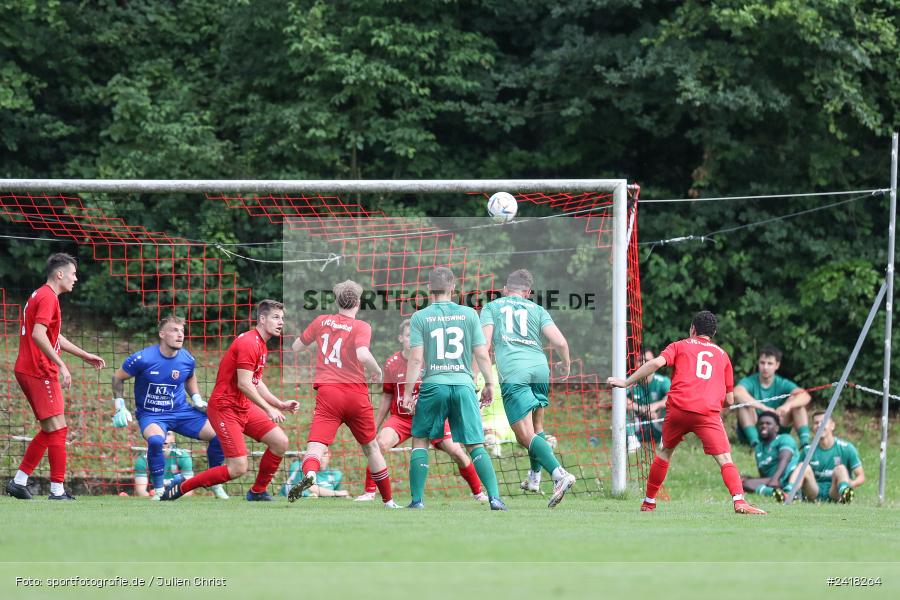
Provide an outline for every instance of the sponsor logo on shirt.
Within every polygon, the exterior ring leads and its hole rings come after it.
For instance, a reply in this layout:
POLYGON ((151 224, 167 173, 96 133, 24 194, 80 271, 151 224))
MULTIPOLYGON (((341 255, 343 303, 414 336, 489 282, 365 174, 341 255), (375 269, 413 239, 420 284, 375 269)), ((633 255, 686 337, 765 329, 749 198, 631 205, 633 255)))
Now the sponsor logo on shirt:
POLYGON ((174 380, 178 380, 180 377, 180 370, 172 370, 171 373, 171 378, 174 380))

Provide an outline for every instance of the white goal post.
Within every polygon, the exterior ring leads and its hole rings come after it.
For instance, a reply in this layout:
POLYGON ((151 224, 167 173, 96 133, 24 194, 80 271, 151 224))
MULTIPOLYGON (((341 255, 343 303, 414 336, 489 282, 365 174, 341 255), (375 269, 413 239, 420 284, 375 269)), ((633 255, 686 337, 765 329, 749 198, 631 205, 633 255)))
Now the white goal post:
MULTIPOLYGON (((456 179, 440 180, 176 180, 0 179, 0 190, 16 193, 96 193, 143 194, 166 193, 338 194, 392 193, 403 194, 467 193, 507 191, 519 193, 570 192, 588 192, 611 193, 613 197, 612 298, 612 377, 626 378, 627 320, 627 247, 628 243, 627 208, 627 181, 623 179, 517 179, 471 180, 456 179)), ((611 490, 613 495, 622 495, 626 492, 627 473, 625 429, 626 413, 625 391, 616 387, 612 392, 611 447, 611 490)))

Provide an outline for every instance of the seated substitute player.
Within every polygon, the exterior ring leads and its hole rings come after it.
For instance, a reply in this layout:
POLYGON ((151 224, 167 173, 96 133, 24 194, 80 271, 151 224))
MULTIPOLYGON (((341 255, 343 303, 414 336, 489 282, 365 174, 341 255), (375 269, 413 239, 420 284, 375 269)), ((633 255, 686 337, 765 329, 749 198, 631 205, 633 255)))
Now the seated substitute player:
MULTIPOLYGON (((165 458, 164 483, 168 484, 176 474, 180 474, 186 479, 193 477, 193 462, 189 452, 176 447, 175 440, 175 433, 170 430, 166 435, 163 451, 165 458)), ((151 487, 148 492, 148 460, 146 454, 142 454, 134 462, 134 487, 136 496, 147 497, 156 489, 151 487)))
POLYGON ((496 384, 478 315, 472 308, 458 305, 451 300, 455 287, 455 276, 449 268, 439 267, 430 272, 428 285, 431 301, 430 305, 414 314, 410 323, 410 352, 405 381, 416 381, 424 369, 418 397, 414 398, 414 386, 405 386, 401 407, 413 414, 410 471, 411 509, 422 509, 429 459, 427 448, 429 440, 441 437, 448 418, 453 441, 465 445, 481 481, 487 491, 490 509, 505 511, 506 507, 499 496, 499 487, 491 459, 484 447, 484 435, 471 367, 473 354, 487 381, 482 392, 482 403, 490 404, 496 384))
POLYGON ((570 370, 570 359, 567 341, 544 308, 528 299, 533 287, 533 276, 526 269, 519 269, 509 274, 501 297, 486 304, 481 311, 480 320, 489 351, 493 346, 506 415, 520 445, 528 450, 532 465, 527 478, 521 485, 524 490, 539 491, 542 466, 554 479, 554 490, 548 504, 549 509, 557 506, 567 491, 576 483, 576 478, 562 467, 546 440, 543 428, 543 411, 549 404, 550 372, 547 357, 543 349, 543 338, 547 339, 552 348, 562 358, 556 366, 557 374, 566 378, 570 370))
MULTIPOLYGON (((345 498, 349 496, 349 491, 340 489, 344 474, 338 469, 329 469, 329 465, 331 454, 327 448, 320 461, 320 468, 316 476, 316 484, 303 491, 303 497, 334 497, 345 498)), ((289 467, 289 477, 278 494, 286 496, 291 488, 303 478, 302 460, 294 460, 289 467)))
MULTIPOLYGON (((384 378, 381 397, 376 416, 376 425, 381 428, 376 440, 383 454, 410 438, 413 415, 400 407, 405 387, 405 379, 410 350, 409 343, 409 332, 410 322, 407 318, 401 324, 398 339, 402 348, 386 361, 383 368, 384 378)), ((431 440, 431 444, 449 455, 457 465, 460 474, 468 485, 474 499, 481 502, 487 502, 487 495, 482 491, 482 487, 473 463, 460 445, 452 441, 449 423, 445 422, 443 437, 431 440)), ((368 501, 374 498, 376 487, 371 475, 371 470, 367 467, 364 493, 354 500, 359 501, 368 501)), ((420 383, 416 382, 413 394, 417 398, 420 383)))
POLYGON ((318 348, 313 386, 316 391, 315 407, 302 468, 304 476, 288 493, 288 500, 293 503, 304 491, 317 483, 316 474, 320 469, 322 457, 332 443, 341 424, 346 424, 366 455, 373 479, 386 508, 400 508, 393 500, 388 468, 376 438, 375 424, 366 375, 367 370, 370 382, 382 381, 382 371, 370 351, 371 329, 369 323, 356 319, 363 290, 358 283, 348 280, 334 285, 333 290, 339 313, 319 316, 312 321, 292 346, 295 352, 318 348))
POLYGON ((248 453, 244 438, 244 434, 264 444, 268 447, 260 460, 256 480, 245 496, 248 501, 273 501, 267 489, 281 462, 288 445, 288 437, 278 425, 286 419, 281 411, 296 412, 299 406, 297 401, 280 401, 261 380, 267 357, 266 342, 281 335, 284 322, 283 303, 266 299, 257 304, 257 324, 254 329, 240 334, 228 348, 221 360, 215 385, 208 404, 207 413, 226 457, 224 465, 212 467, 187 480, 176 475, 166 487, 161 500, 176 500, 186 493, 199 487, 210 487, 244 475, 248 469, 248 453))
MULTIPOLYGON (((134 376, 135 413, 142 435, 147 442, 147 463, 155 500, 159 500, 163 494, 166 463, 164 448, 167 432, 172 431, 189 438, 208 442, 207 456, 210 468, 224 463, 224 455, 218 439, 204 412, 207 405, 200 394, 195 371, 195 359, 184 346, 184 318, 172 315, 162 318, 158 328, 159 344, 144 348, 128 356, 112 376, 112 387, 116 412, 112 419, 114 427, 126 427, 133 417, 124 404, 124 382, 134 376), (191 405, 186 399, 189 392, 191 405)), ((229 498, 220 483, 211 488, 218 499, 229 498)))
MULTIPOLYGON (((656 422, 664 417, 667 397, 671 387, 671 379, 657 372, 653 374, 640 384, 628 389, 627 409, 633 412, 635 422, 626 423, 627 445, 628 452, 635 452, 641 448, 642 444, 649 444, 651 438, 656 444, 660 443, 662 432, 661 423, 656 422)), ((643 348, 642 355, 644 362, 655 359, 655 352, 648 348, 643 348)))
POLYGON ((77 263, 73 256, 63 253, 55 253, 48 258, 45 269, 46 283, 32 293, 23 310, 18 352, 14 368, 14 375, 27 400, 41 428, 29 443, 14 478, 7 483, 6 492, 17 499, 28 500, 33 498, 27 487, 29 477, 47 452, 50 466, 50 500, 72 501, 74 497, 64 489, 67 456, 66 441, 68 429, 66 421, 63 391, 70 388, 72 377, 61 356, 61 351, 73 354, 97 369, 105 367, 105 360, 80 348, 60 333, 62 320, 58 296, 72 291, 78 279, 76 275, 77 263))
MULTIPOLYGON (((854 496, 855 490, 865 482, 864 470, 857 450, 853 444, 834 435, 834 418, 827 423, 818 445, 813 451, 809 466, 804 475, 802 483, 802 493, 807 500, 846 503, 850 503, 854 496)), ((790 476, 790 482, 785 488, 785 492, 790 492, 798 479, 801 463, 790 476)), ((813 414, 813 426, 817 431, 824 418, 825 411, 818 411, 813 414)), ((805 460, 805 453, 810 450, 804 449, 798 462, 805 460)))
POLYGON ((694 433, 702 441, 705 453, 712 456, 720 466, 722 478, 732 497, 735 513, 766 515, 764 511, 747 503, 744 497, 740 474, 732 459, 728 440, 721 417, 722 408, 733 403, 733 374, 731 362, 726 352, 710 340, 716 334, 717 324, 715 314, 703 310, 693 317, 688 338, 671 343, 659 356, 644 364, 625 380, 613 377, 607 378, 607 383, 614 387, 627 388, 666 365, 673 366, 672 387, 668 397, 667 412, 663 423, 662 438, 649 472, 645 497, 640 511, 653 511, 656 507, 656 496, 665 479, 672 453, 687 433, 694 433))
POLYGON ((745 377, 739 381, 734 390, 735 398, 738 404, 750 404, 738 409, 739 438, 755 446, 759 441, 756 426, 758 415, 766 411, 774 411, 779 418, 780 429, 779 433, 790 433, 792 427, 796 427, 801 446, 808 446, 811 438, 806 407, 811 402, 811 396, 792 381, 777 374, 782 358, 782 351, 772 346, 765 346, 760 349, 758 364, 758 373, 745 377), (789 394, 789 398, 767 401, 771 398, 789 394))
POLYGON ((745 492, 775 497, 779 501, 783 501, 784 497, 783 489, 788 483, 789 478, 797 465, 799 457, 799 451, 796 443, 790 434, 778 434, 779 420, 778 415, 771 410, 758 415, 757 426, 760 441, 754 448, 754 453, 760 476, 756 478, 742 477, 742 482, 745 492))

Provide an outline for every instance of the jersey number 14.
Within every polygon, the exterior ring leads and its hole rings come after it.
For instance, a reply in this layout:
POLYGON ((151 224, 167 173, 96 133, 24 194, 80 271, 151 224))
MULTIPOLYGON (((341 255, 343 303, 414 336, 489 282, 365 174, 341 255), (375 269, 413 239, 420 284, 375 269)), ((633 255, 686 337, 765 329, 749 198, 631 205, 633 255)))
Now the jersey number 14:
POLYGON ((340 354, 343 338, 338 338, 330 352, 328 347, 330 334, 326 333, 321 335, 322 340, 321 351, 324 357, 324 365, 335 364, 338 368, 342 368, 342 363, 340 354))

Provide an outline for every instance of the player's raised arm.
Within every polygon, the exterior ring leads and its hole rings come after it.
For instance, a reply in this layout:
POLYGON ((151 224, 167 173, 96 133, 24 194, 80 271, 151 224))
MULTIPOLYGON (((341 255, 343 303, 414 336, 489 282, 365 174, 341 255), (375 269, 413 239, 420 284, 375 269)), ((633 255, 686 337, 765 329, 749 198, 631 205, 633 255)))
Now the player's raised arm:
POLYGON ((553 349, 560 356, 561 360, 556 364, 555 369, 558 375, 562 377, 568 377, 571 367, 571 363, 568 344, 566 339, 562 333, 555 324, 551 323, 542 327, 542 333, 547 339, 553 349))
POLYGON ((256 384, 253 383, 253 371, 239 368, 236 369, 237 385, 238 389, 242 393, 252 402, 261 408, 267 415, 272 420, 277 423, 283 422, 285 418, 283 414, 277 409, 268 403, 261 395, 256 384))
POLYGON ((113 426, 118 428, 125 427, 133 420, 130 411, 125 407, 124 392, 124 382, 133 376, 126 372, 123 368, 119 367, 114 373, 112 377, 111 384, 113 394, 115 413, 112 419, 113 426))
POLYGON ((657 371, 657 370, 666 366, 668 361, 662 356, 658 356, 653 359, 646 362, 633 372, 631 376, 624 380, 616 377, 608 377, 607 384, 612 387, 627 388, 657 371))
POLYGON ((105 360, 99 356, 88 352, 68 340, 61 334, 59 334, 58 339, 61 350, 74 355, 80 358, 91 365, 96 369, 103 369, 106 365, 105 360))

